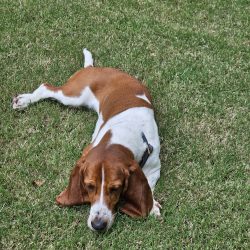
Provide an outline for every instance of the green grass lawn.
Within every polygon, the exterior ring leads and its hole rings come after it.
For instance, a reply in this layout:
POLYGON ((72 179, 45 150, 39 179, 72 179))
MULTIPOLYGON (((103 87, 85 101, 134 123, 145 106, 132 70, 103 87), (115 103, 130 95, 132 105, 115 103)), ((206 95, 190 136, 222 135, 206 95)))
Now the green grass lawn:
POLYGON ((95 1, 91 0, 81 1, 23 1, 5 1, 1 2, 1 96, 1 126, 0 225, 1 249, 183 249, 249 249, 249 198, 250 114, 249 110, 250 96, 250 8, 247 0, 173 1, 95 1), (13 96, 33 90, 43 82, 60 85, 82 66, 82 47, 86 47, 93 53, 96 65, 116 67, 133 75, 145 83, 152 93, 160 132, 162 172, 154 194, 162 205, 162 218, 133 219, 119 213, 112 228, 108 233, 100 234, 90 231, 86 223, 90 206, 60 208, 54 203, 55 197, 66 187, 71 169, 90 139, 95 125, 96 114, 85 109, 68 108, 52 101, 46 101, 35 104, 20 112, 12 110, 10 103, 13 96), (40 188, 32 185, 33 180, 45 180, 40 188))

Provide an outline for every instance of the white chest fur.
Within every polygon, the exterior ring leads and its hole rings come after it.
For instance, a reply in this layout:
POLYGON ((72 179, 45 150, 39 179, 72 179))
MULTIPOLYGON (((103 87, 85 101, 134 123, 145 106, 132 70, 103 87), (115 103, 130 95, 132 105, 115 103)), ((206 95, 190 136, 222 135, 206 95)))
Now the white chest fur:
MULTIPOLYGON (((154 119, 154 115, 153 110, 148 108, 142 107, 135 107, 127 110, 109 119, 97 135, 96 131, 94 132, 93 137, 94 146, 98 145, 98 144, 103 137, 107 131, 111 130, 112 136, 110 142, 112 144, 120 144, 126 147, 132 151, 136 160, 139 161, 146 148, 146 145, 143 141, 141 134, 142 132, 145 134, 148 141, 153 146, 155 151, 159 152, 159 148, 160 144, 159 141, 158 130, 154 119)), ((101 113, 97 123, 98 124, 101 119, 102 121, 101 113)), ((99 126, 97 126, 96 129, 97 130, 99 126)))

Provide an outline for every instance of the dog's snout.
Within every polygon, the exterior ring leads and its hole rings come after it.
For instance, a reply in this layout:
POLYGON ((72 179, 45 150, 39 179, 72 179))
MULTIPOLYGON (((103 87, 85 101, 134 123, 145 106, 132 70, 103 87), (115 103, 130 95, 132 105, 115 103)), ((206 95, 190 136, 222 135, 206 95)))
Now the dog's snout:
POLYGON ((91 224, 94 230, 95 229, 96 231, 100 231, 106 229, 107 225, 107 221, 103 220, 100 218, 96 217, 92 222, 91 220, 91 224))

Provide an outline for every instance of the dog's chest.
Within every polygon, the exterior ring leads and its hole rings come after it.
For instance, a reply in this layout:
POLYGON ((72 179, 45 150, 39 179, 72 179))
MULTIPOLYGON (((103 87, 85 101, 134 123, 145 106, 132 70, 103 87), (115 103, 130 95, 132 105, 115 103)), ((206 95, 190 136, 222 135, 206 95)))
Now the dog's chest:
POLYGON ((102 126, 102 118, 100 114, 95 131, 92 137, 93 146, 97 146, 105 134, 109 131, 111 132, 110 144, 118 144, 122 145, 131 150, 134 155, 136 161, 140 161, 142 156, 145 151, 147 144, 143 140, 141 134, 144 133, 147 138, 149 142, 154 148, 158 148, 159 146, 158 130, 154 118, 154 114, 153 110, 148 108, 142 107, 135 107, 127 110, 113 117, 106 122, 104 126, 102 126))

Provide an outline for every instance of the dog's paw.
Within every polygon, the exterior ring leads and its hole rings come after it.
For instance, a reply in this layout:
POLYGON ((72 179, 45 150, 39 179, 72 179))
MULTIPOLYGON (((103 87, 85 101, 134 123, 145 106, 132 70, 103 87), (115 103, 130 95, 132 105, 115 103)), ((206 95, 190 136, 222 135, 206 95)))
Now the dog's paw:
POLYGON ((15 109, 20 110, 25 108, 32 102, 31 98, 32 94, 22 94, 15 97, 14 97, 12 101, 12 105, 13 109, 15 109))
POLYGON ((154 200, 153 201, 153 206, 150 212, 150 215, 155 215, 153 216, 160 217, 161 216, 160 209, 162 208, 159 202, 158 202, 154 200))

